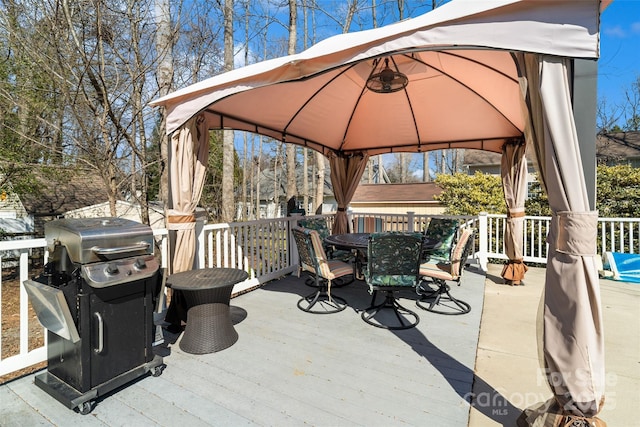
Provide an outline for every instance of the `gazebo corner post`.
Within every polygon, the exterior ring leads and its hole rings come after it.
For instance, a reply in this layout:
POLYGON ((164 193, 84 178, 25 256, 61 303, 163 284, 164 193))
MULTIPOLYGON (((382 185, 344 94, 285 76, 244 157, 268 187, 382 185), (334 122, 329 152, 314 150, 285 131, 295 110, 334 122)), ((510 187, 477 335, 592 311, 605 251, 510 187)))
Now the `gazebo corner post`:
POLYGON ((342 152, 333 151, 328 154, 330 166, 330 176, 334 194, 337 204, 337 209, 335 219, 332 230, 332 234, 342 234, 347 233, 349 229, 347 209, 363 174, 366 168, 369 156, 366 152, 346 154, 342 152))
POLYGON ((169 207, 166 213, 166 223, 170 236, 171 274, 189 270, 204 263, 203 259, 195 260, 197 243, 196 228, 196 207, 200 199, 205 180, 209 149, 209 132, 203 115, 198 115, 187 122, 172 134, 169 143, 169 207))
POLYGON ((535 54, 525 54, 519 58, 519 67, 525 80, 523 96, 530 112, 524 135, 535 149, 542 184, 548 194, 552 217, 547 239, 548 251, 543 299, 541 355, 547 381, 554 396, 548 401, 525 409, 519 420, 519 426, 568 425, 603 425, 598 416, 604 404, 605 388, 604 335, 598 273, 595 261, 597 234, 597 211, 592 210, 587 187, 596 183, 588 182, 582 166, 585 154, 581 152, 572 103, 572 62, 570 58, 535 54))
POLYGON ((293 216, 287 223, 287 252, 289 255, 289 266, 297 266, 298 268, 296 269, 299 277, 300 272, 299 267, 299 256, 295 242, 293 234, 292 229, 297 226, 297 219, 293 216))
POLYGON ((526 149, 525 138, 513 138, 506 141, 502 148, 501 169, 502 185, 505 202, 507 209, 507 214, 504 247, 508 260, 504 266, 501 275, 507 284, 514 285, 520 285, 528 269, 523 260, 523 248, 525 205, 527 194, 527 177, 528 173, 525 153, 526 149))

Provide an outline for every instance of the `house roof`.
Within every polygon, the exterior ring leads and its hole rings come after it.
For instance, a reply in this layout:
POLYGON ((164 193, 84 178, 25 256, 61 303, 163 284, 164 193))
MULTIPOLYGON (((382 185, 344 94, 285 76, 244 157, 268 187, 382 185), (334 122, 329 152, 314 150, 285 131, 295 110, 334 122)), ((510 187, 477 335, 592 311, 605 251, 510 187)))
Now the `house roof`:
POLYGON ((423 183, 406 183, 402 184, 398 183, 388 184, 359 184, 353 197, 350 203, 381 202, 386 202, 390 203, 401 202, 430 202, 434 201, 434 196, 442 193, 442 188, 433 182, 427 182, 423 183))
POLYGON ((54 168, 42 168, 32 171, 37 182, 37 191, 17 195, 28 213, 35 216, 51 216, 60 215, 68 211, 108 201, 107 191, 103 182, 93 171, 80 169, 54 168))
POLYGON ((500 165, 501 161, 501 154, 499 153, 485 151, 479 150, 464 150, 464 164, 468 166, 495 165, 500 165))
MULTIPOLYGON (((640 158, 640 132, 635 131, 633 132, 624 132, 598 135, 596 139, 596 157, 599 162, 603 162, 620 161, 624 159, 633 159, 640 158)), ((477 150, 465 150, 464 155, 464 164, 468 166, 479 166, 500 165, 501 159, 501 154, 492 152, 477 150)), ((530 150, 527 150, 527 157, 530 162, 532 158, 530 150)))
POLYGON ((631 159, 640 158, 640 132, 635 131, 633 132, 624 132, 598 135, 596 145, 596 156, 598 160, 603 162, 618 161, 625 159, 631 159))

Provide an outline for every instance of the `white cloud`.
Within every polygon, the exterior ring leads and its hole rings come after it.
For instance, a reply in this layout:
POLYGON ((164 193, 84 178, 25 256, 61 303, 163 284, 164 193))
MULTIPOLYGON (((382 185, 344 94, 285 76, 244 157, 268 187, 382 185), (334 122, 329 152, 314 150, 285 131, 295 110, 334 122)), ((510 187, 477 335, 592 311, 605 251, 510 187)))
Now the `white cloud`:
POLYGON ((609 36, 617 38, 625 38, 626 34, 624 30, 621 26, 617 25, 615 25, 617 26, 604 28, 603 32, 608 36, 609 36))
POLYGON ((635 34, 640 34, 640 22, 635 22, 631 24, 631 31, 635 34))

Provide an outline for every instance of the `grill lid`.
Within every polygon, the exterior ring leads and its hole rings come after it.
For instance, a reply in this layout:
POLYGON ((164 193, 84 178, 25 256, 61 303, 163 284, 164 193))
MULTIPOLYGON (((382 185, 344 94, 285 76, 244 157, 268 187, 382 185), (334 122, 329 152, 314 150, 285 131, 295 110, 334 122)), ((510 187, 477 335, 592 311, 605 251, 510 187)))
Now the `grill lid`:
POLYGON ((49 252, 53 253, 59 244, 66 248, 69 258, 72 262, 84 264, 135 256, 153 254, 153 231, 149 226, 130 220, 122 218, 107 217, 103 218, 69 218, 54 220, 45 224, 45 236, 49 252))

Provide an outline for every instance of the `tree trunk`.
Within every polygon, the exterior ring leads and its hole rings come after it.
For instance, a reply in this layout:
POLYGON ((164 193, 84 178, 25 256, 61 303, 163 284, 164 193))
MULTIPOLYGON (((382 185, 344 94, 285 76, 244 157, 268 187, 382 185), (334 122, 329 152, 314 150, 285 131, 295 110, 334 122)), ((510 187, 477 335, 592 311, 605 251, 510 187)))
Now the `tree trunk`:
MULTIPOLYGON (((287 178, 286 189, 286 200, 288 201, 297 195, 296 174, 296 147, 292 144, 287 144, 286 149, 286 174, 287 178)), ((289 31, 288 54, 294 54, 297 40, 297 7, 296 0, 289 0, 289 31)))
MULTIPOLYGON (((157 28, 156 37, 156 50, 158 57, 158 65, 156 69, 156 75, 158 84, 159 96, 164 96, 171 91, 173 79, 173 42, 170 19, 170 0, 155 0, 155 8, 157 28)), ((158 197, 166 206, 169 201, 168 166, 168 146, 169 138, 166 134, 166 112, 162 111, 159 133, 159 141, 160 159, 159 172, 160 176, 159 193, 158 197)))
POLYGON ((316 191, 314 207, 314 212, 317 212, 320 207, 321 210, 324 200, 324 190, 325 168, 325 157, 319 152, 315 152, 315 158, 317 170, 316 181, 316 191))
MULTIPOLYGON (((234 132, 226 129, 223 133, 223 160, 221 220, 224 222, 233 222, 235 215, 234 186, 234 132)), ((229 71, 233 69, 233 0, 224 0, 224 70, 229 71)))
POLYGON ((429 152, 427 151, 423 153, 423 182, 429 182, 430 180, 429 165, 429 152))

